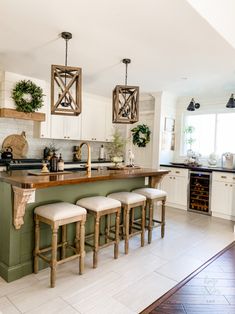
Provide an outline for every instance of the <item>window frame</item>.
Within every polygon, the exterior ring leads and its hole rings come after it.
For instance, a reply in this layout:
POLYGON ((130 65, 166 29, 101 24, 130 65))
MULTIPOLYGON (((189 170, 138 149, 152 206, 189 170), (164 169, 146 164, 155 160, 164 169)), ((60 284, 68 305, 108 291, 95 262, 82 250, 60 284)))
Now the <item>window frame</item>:
MULTIPOLYGON (((235 113, 235 111, 232 109, 212 109, 214 110, 208 109, 203 109, 205 110, 200 110, 200 112, 196 111, 192 112, 185 112, 182 114, 181 123, 182 128, 181 126, 180 152, 180 156, 182 157, 186 157, 186 154, 184 153, 185 147, 185 135, 184 130, 186 123, 186 117, 189 116, 196 116, 210 114, 215 114, 215 124, 214 143, 214 152, 218 151, 217 150, 217 146, 218 128, 218 115, 221 114, 228 114, 235 113)), ((209 157, 209 155, 204 155, 200 157, 203 159, 205 159, 209 157)))

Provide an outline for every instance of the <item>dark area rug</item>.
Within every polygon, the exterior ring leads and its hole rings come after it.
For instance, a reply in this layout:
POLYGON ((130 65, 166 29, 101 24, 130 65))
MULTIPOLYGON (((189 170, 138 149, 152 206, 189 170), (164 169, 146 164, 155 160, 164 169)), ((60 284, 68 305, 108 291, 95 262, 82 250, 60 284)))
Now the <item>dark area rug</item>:
POLYGON ((148 307, 140 313, 145 314, 149 313, 154 314, 231 314, 235 314, 235 241, 228 246, 208 261, 161 297, 148 307))

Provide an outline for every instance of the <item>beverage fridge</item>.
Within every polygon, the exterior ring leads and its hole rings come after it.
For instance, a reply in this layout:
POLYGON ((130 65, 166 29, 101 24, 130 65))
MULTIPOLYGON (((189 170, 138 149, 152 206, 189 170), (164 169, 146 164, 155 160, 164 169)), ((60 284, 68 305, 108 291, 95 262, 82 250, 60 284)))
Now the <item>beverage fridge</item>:
POLYGON ((189 176, 190 176, 188 194, 188 210, 191 211, 209 215, 211 215, 211 207, 210 209, 211 201, 211 173, 205 172, 190 171, 189 176))

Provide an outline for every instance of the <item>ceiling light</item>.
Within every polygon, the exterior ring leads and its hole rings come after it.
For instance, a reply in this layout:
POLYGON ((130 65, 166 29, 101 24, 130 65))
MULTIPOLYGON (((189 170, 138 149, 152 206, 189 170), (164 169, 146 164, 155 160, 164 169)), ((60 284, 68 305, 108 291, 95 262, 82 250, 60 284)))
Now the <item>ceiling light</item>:
POLYGON ((81 85, 82 69, 78 67, 74 67, 68 66, 68 41, 72 38, 72 34, 68 32, 62 32, 61 36, 65 41, 65 65, 52 65, 51 68, 51 114, 70 115, 79 115, 81 112, 81 85))
POLYGON ((227 108, 235 108, 235 103, 234 94, 231 94, 231 95, 226 105, 227 108))
POLYGON ((195 109, 199 109, 200 108, 200 104, 199 103, 195 103, 195 101, 193 97, 189 104, 187 108, 188 111, 195 111, 195 109))
POLYGON ((130 65, 131 61, 131 60, 126 58, 121 61, 126 65, 125 80, 125 85, 118 85, 114 88, 113 93, 113 123, 122 123, 129 124, 133 123, 138 122, 139 118, 139 87, 135 86, 128 86, 127 83, 127 68, 129 63, 130 65))

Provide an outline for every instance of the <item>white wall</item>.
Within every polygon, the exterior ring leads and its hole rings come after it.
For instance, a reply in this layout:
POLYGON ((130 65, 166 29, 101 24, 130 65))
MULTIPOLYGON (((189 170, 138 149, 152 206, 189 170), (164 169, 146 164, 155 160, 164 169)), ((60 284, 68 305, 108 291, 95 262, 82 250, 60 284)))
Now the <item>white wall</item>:
MULTIPOLYGON (((0 148, 3 141, 8 135, 15 134, 21 134, 24 130, 26 133, 27 139, 29 146, 29 150, 26 158, 42 158, 43 154, 43 149, 51 143, 53 142, 62 154, 65 160, 72 160, 73 155, 72 150, 73 146, 79 145, 79 141, 63 140, 54 140, 49 138, 50 136, 50 86, 49 82, 44 81, 14 73, 0 71, 0 107, 3 107, 15 109, 15 105, 11 97, 11 92, 16 82, 20 80, 31 80, 42 88, 45 95, 44 100, 44 106, 39 111, 46 113, 46 121, 41 123, 27 120, 4 118, 0 118, 0 148), (40 131, 39 130, 41 126, 44 126, 45 134, 43 139, 39 138, 40 131)), ((110 102, 110 106, 112 106, 111 99, 91 94, 83 93, 83 104, 85 107, 87 99, 94 101, 99 100, 99 101, 110 102)), ((96 142, 90 142, 92 151, 92 159, 97 159, 99 155, 99 149, 101 145, 106 143, 96 142)), ((86 149, 83 152, 83 158, 86 158, 86 149)), ((113 118, 110 115, 110 120, 113 118)))

